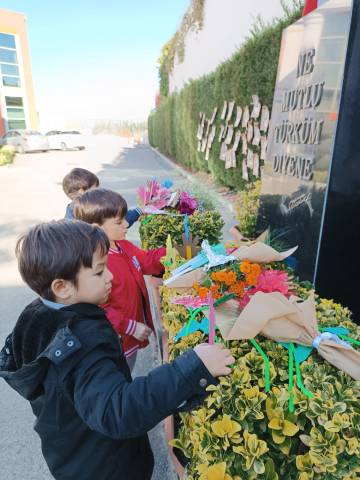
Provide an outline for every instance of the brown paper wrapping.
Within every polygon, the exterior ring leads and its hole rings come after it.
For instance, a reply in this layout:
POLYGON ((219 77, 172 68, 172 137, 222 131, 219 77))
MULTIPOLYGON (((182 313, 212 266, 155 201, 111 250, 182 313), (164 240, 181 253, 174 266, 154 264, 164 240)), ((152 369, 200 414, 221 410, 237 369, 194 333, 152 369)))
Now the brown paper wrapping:
POLYGON ((257 242, 253 244, 248 246, 244 245, 240 247, 231 254, 240 260, 248 260, 252 262, 259 263, 269 263, 278 261, 282 261, 291 255, 297 250, 297 246, 293 248, 283 252, 279 252, 274 249, 268 245, 261 242, 257 242))
POLYGON ((201 267, 185 274, 180 276, 174 277, 170 277, 164 281, 164 285, 169 288, 188 288, 192 287, 195 282, 200 283, 206 278, 206 274, 202 267, 201 267))
MULTIPOLYGON (((224 339, 229 340, 254 338, 259 334, 278 342, 291 342, 308 346, 312 345, 313 341, 320 333, 318 329, 316 316, 315 303, 313 295, 303 302, 298 302, 295 297, 289 299, 277 292, 269 293, 257 292, 251 299, 247 306, 241 311, 238 302, 231 300, 219 306, 216 310, 216 323, 219 328, 224 339)), ((345 347, 331 340, 322 340, 317 351, 324 359, 356 380, 360 380, 360 352, 350 347, 345 347)))
POLYGON ((265 242, 268 235, 268 230, 266 230, 259 235, 255 240, 251 240, 243 236, 236 226, 234 226, 230 228, 229 232, 233 237, 238 245, 240 246, 245 245, 249 245, 253 244, 257 242, 265 242))

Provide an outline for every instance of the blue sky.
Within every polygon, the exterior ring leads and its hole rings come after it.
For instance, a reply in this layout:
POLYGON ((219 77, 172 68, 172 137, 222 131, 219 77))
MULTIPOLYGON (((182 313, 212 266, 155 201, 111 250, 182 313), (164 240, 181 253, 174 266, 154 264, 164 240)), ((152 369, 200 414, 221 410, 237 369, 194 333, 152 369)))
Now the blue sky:
POLYGON ((37 108, 42 123, 60 123, 99 118, 145 120, 154 103, 154 99, 158 84, 156 64, 162 46, 175 32, 188 5, 190 0, 63 0, 59 2, 44 2, 40 0, 0 0, 0 8, 24 13, 27 17, 31 56, 37 108))

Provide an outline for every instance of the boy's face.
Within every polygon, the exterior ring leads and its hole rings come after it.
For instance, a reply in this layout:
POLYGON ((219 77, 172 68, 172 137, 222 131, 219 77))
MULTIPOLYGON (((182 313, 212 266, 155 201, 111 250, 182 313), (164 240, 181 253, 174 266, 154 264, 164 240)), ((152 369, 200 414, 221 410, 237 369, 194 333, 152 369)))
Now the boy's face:
POLYGON ((88 188, 81 188, 75 192, 72 193, 68 195, 71 200, 74 200, 80 197, 87 191, 91 190, 95 188, 97 188, 98 185, 96 183, 88 188))
POLYGON ((107 268, 106 264, 107 260, 107 255, 101 255, 99 248, 94 252, 92 266, 91 268, 87 268, 81 267, 77 277, 77 287, 75 284, 70 303, 89 303, 98 305, 106 302, 111 291, 111 284, 113 276, 111 272, 107 268))
POLYGON ((129 225, 125 218, 115 217, 105 220, 101 226, 101 227, 109 238, 110 242, 113 242, 125 239, 127 231, 129 225))

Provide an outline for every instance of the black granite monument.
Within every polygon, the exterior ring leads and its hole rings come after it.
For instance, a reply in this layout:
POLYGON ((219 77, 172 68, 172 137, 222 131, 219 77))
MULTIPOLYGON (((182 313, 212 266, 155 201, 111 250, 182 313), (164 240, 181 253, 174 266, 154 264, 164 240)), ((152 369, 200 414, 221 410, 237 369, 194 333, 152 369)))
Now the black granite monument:
POLYGON ((302 279, 312 281, 321 296, 335 299, 352 310, 356 321, 360 324, 360 0, 329 0, 319 8, 287 28, 283 33, 269 135, 269 143, 263 175, 263 183, 258 227, 260 231, 268 226, 281 232, 288 246, 299 245, 295 256, 297 272, 302 279))

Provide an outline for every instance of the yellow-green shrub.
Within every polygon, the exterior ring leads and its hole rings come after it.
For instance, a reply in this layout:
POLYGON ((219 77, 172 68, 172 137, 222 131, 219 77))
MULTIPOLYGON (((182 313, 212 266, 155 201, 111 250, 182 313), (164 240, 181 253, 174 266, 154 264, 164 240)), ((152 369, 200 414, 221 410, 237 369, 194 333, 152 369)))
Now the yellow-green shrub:
POLYGON ((0 165, 4 165, 7 164, 12 163, 13 160, 16 153, 15 147, 11 145, 6 145, 0 148, 0 165))
MULTIPOLYGON (((226 342, 236 360, 232 375, 221 379, 219 385, 209 387, 210 393, 203 406, 194 412, 181 414, 181 422, 177 437, 172 444, 182 450, 188 460, 187 471, 189 480, 216 480, 220 478, 228 480, 248 480, 252 479, 273 480, 354 480, 360 477, 360 384, 328 363, 314 351, 306 361, 301 364, 301 373, 305 387, 315 395, 311 400, 295 388, 294 393, 295 413, 289 413, 288 370, 288 351, 277 343, 259 336, 257 341, 270 360, 271 392, 264 393, 264 367, 262 358, 249 341, 236 341, 226 342)), ((177 295, 175 291, 162 286, 162 304, 164 324, 169 333, 169 345, 170 357, 174 358, 187 348, 207 339, 200 331, 186 337, 174 344, 172 338, 190 317, 185 308, 171 303, 171 298, 177 295)), ((351 311, 332 301, 317 298, 317 315, 320 327, 344 325, 352 338, 360 340, 360 328, 351 321, 351 311)), ((296 285, 297 294, 304 298, 308 295, 308 290, 296 285)))
POLYGON ((238 199, 235 205, 236 217, 239 223, 239 228, 242 235, 248 238, 252 238, 255 236, 257 219, 260 202, 261 181, 257 181, 252 184, 248 184, 238 195, 238 199))
MULTIPOLYGON (((182 235, 184 232, 184 216, 159 215, 155 215, 149 221, 149 217, 145 217, 141 222, 139 231, 141 240, 142 247, 146 249, 158 248, 165 245, 168 235, 170 235, 174 243, 178 244, 182 244, 182 235)), ((209 211, 197 211, 193 214, 189 216, 189 229, 194 238, 197 237, 199 245, 203 239, 207 239, 212 244, 218 243, 222 235, 222 229, 224 222, 219 212, 215 210, 209 211)))

